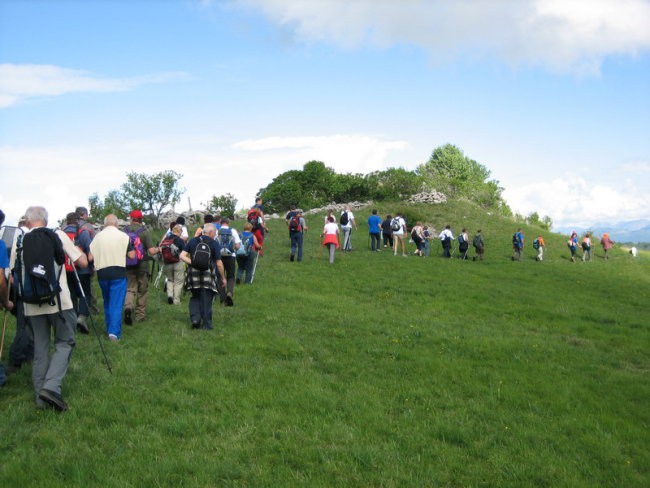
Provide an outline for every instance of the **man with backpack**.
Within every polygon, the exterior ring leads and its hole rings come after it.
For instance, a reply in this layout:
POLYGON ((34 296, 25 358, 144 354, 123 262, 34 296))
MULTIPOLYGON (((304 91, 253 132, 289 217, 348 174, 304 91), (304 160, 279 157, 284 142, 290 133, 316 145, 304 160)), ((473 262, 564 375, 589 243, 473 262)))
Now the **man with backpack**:
POLYGON ((180 253, 185 246, 185 242, 181 239, 182 227, 180 224, 175 223, 171 229, 171 235, 167 236, 161 241, 160 246, 163 265, 163 271, 167 280, 165 289, 167 294, 168 304, 179 305, 183 286, 185 270, 185 265, 180 259, 180 253))
POLYGON ((302 209, 297 209, 291 218, 288 223, 291 243, 290 254, 290 261, 294 261, 297 251, 297 260, 298 262, 302 261, 303 255, 303 241, 304 233, 307 229, 302 209))
POLYGON ((450 227, 450 225, 446 225, 442 232, 438 235, 441 242, 443 250, 443 257, 447 258, 451 258, 451 248, 454 237, 450 227))
POLYGON ((160 252, 160 248, 154 246, 150 233, 145 228, 143 224, 143 213, 139 210, 134 210, 129 214, 130 224, 125 227, 124 231, 128 235, 135 252, 135 258, 127 258, 127 290, 124 313, 124 323, 131 326, 134 320, 140 322, 145 320, 148 294, 148 287, 150 270, 149 265, 150 257, 160 252))
POLYGON ((351 211, 351 207, 347 205, 346 209, 341 212, 340 220, 341 228, 343 232, 343 244, 342 251, 352 251, 351 237, 351 233, 353 228, 357 231, 357 227, 353 212, 351 211))
POLYGON ((483 260, 484 252, 484 242, 481 229, 479 229, 475 235, 473 239, 473 245, 476 254, 473 258, 474 261, 479 260, 483 260))
POLYGON ((219 288, 220 302, 226 306, 233 306, 233 298, 236 274, 236 253, 241 245, 241 240, 236 229, 230 227, 228 217, 222 217, 219 228, 217 232, 217 241, 221 249, 220 253, 222 265, 225 272, 225 276, 227 285, 225 288, 219 288))
POLYGON ((522 261, 522 256, 524 245, 524 235, 521 228, 519 228, 512 238, 513 254, 511 258, 512 261, 522 261))
POLYGON ((202 235, 191 239, 180 255, 180 259, 188 265, 185 288, 191 292, 189 303, 189 311, 192 328, 208 330, 212 330, 212 304, 215 296, 218 292, 217 279, 221 281, 220 288, 225 289, 227 285, 224 268, 221 257, 221 248, 218 242, 214 240, 217 231, 214 224, 206 224, 202 235))
MULTIPOLYGON (((96 305, 92 290, 91 280, 94 273, 94 266, 93 262, 89 262, 88 268, 77 269, 81 285, 89 305, 90 312, 96 313, 99 311, 96 305)), ((78 216, 78 226, 84 242, 86 241, 86 234, 89 242, 92 242, 97 232, 91 222, 89 222, 89 213, 87 207, 80 206, 75 208, 75 212, 78 216)))
POLYGON ((393 239, 393 246, 394 256, 397 256, 398 243, 402 244, 401 245, 402 256, 407 257, 406 253, 405 242, 404 238, 406 231, 406 222, 398 211, 395 217, 391 221, 391 227, 393 239))
POLYGON ((47 210, 42 207, 34 206, 28 208, 25 214, 26 224, 30 231, 22 238, 21 248, 17 250, 14 279, 33 333, 34 349, 32 376, 37 408, 41 409, 51 407, 59 411, 67 410, 67 405, 62 396, 61 388, 75 344, 75 333, 76 317, 63 268, 67 256, 75 265, 82 268, 88 265, 86 257, 61 230, 53 231, 47 228, 48 218, 47 210), (55 337, 54 352, 49 354, 52 329, 55 337))
MULTIPOLYGON (((90 289, 91 266, 84 268, 77 269, 69 259, 66 259, 65 268, 68 286, 70 291, 74 309, 77 314, 77 330, 82 333, 89 334, 89 329, 87 323, 88 316, 90 315, 88 289, 90 289), (82 298, 82 293, 85 295, 86 299, 82 298)), ((92 261, 89 247, 92 239, 88 231, 82 230, 79 221, 79 215, 75 212, 67 213, 66 220, 66 225, 63 230, 73 242, 87 257, 90 265, 92 261)))

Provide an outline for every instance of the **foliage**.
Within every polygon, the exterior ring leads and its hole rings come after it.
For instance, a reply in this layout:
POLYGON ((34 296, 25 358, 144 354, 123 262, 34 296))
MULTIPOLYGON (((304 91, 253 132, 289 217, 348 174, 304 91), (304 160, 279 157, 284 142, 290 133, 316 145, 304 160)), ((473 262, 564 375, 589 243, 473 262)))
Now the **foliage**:
POLYGON ((552 225, 552 220, 549 216, 545 216, 540 219, 538 212, 533 212, 526 217, 526 221, 529 225, 533 225, 538 226, 546 230, 550 230, 552 225))
MULTIPOLYGON (((358 212, 359 231, 353 234, 354 252, 339 253, 330 267, 319 244, 319 230, 305 233, 305 260, 289 263, 285 224, 281 219, 269 221, 271 229, 253 286, 237 286, 234 307, 214 306, 216 331, 190 330, 186 295, 181 306, 168 305, 164 292, 150 288, 147 321, 136 327, 126 327, 120 343, 105 343, 115 373, 108 375, 95 336, 80 335, 62 389, 70 411, 66 413, 35 410, 29 365, 16 372, 2 390, 0 433, 6 456, 0 464, 1 485, 23 487, 230 486, 496 486, 645 487, 650 473, 647 426, 650 422, 650 399, 647 308, 650 255, 633 259, 615 247, 608 262, 570 263, 563 236, 542 231, 547 243, 547 261, 536 263, 530 242, 523 263, 508 260, 513 223, 462 201, 415 209, 429 222, 484 229, 487 259, 482 263, 366 252, 365 214, 358 212)), ((6 335, 9 342, 16 327, 10 316, 6 335)), ((377 208, 381 214, 390 213, 388 204, 377 208)), ((92 318, 103 329, 102 313, 92 318)), ((528 235, 540 229, 523 226, 528 235)), ((307 217, 321 223, 323 216, 307 217)))
POLYGON ((385 200, 395 200, 404 199, 423 190, 424 184, 424 178, 412 171, 409 171, 402 168, 390 168, 383 171, 378 171, 370 173, 365 177, 369 191, 369 195, 372 200, 380 201, 385 200))
POLYGON ((179 202, 181 194, 185 191, 178 188, 178 183, 183 175, 172 170, 166 170, 150 175, 145 173, 131 172, 127 173, 127 182, 121 185, 122 197, 130 209, 141 209, 143 213, 148 214, 152 217, 154 226, 158 227, 159 220, 160 216, 165 209, 173 206, 179 202))
POLYGON ((488 180, 491 173, 485 166, 467 157, 456 145, 447 144, 434 149, 430 158, 427 162, 419 166, 416 171, 426 182, 430 186, 444 193, 449 197, 465 197, 485 208, 495 209, 503 213, 508 213, 507 205, 502 197, 503 189, 496 180, 488 180))
POLYGON ((122 193, 117 190, 110 190, 102 201, 101 201, 97 193, 93 193, 89 198, 89 212, 92 221, 96 223, 103 223, 104 216, 111 214, 115 214, 118 218, 123 219, 128 215, 129 211, 127 203, 124 201, 122 193))
POLYGON ((211 213, 218 213, 221 215, 233 219, 235 212, 237 203, 237 199, 231 193, 227 193, 224 195, 216 196, 212 196, 210 200, 205 205, 207 211, 211 213))

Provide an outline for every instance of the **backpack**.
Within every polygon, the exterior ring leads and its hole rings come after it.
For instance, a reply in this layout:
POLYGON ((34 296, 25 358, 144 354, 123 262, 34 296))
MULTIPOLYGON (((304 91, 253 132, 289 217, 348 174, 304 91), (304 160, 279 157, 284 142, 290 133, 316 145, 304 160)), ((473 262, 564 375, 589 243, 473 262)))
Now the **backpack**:
POLYGON ((2 226, 0 229, 0 237, 4 242, 7 249, 8 257, 12 256, 11 255, 11 251, 15 244, 20 239, 24 236, 24 231, 20 227, 8 226, 2 226))
POLYGON ((340 220, 340 224, 346 227, 349 222, 348 214, 347 211, 344 211, 341 215, 340 220))
MULTIPOLYGON (((66 234, 74 244, 76 247, 78 244, 78 237, 81 232, 81 230, 77 224, 76 226, 76 232, 68 232, 64 231, 66 234)), ((65 261, 65 265, 64 263, 66 273, 71 273, 75 270, 75 266, 69 257, 66 256, 65 261)))
POLYGON ((513 234, 512 241, 513 246, 518 247, 519 247, 519 239, 517 233, 513 234))
POLYGON ((301 232, 302 230, 299 217, 295 216, 293 216, 290 221, 289 224, 289 228, 290 232, 301 232))
POLYGON ((590 247, 586 241, 582 241, 581 246, 584 251, 588 251, 590 248, 590 247))
POLYGON ((459 245, 461 245, 465 243, 464 236, 463 238, 462 232, 458 237, 458 241, 459 245))
POLYGON ((200 271, 207 271, 210 267, 212 260, 212 251, 211 246, 204 241, 204 237, 200 236, 196 247, 191 257, 192 264, 190 265, 194 268, 200 271))
POLYGON ((235 242, 231 228, 219 228, 217 240, 221 247, 221 256, 231 256, 235 254, 235 242))
POLYGON ((533 248, 537 250, 539 249, 540 245, 539 240, 537 239, 535 239, 532 244, 533 248))
POLYGON ((124 230, 129 237, 131 244, 132 244, 136 254, 135 258, 129 258, 127 255, 126 262, 126 266, 136 266, 143 260, 145 256, 145 252, 144 245, 140 239, 140 235, 145 229, 144 227, 140 227, 140 228, 134 231, 127 228, 124 230))
POLYGON ((254 230, 260 227, 260 219, 259 210, 256 208, 252 208, 248 211, 247 216, 247 221, 252 225, 254 230))
POLYGON ((242 242, 240 248, 236 252, 236 256, 248 256, 250 253, 250 251, 254 244, 254 239, 252 233, 248 233, 246 230, 242 234, 242 242))
POLYGON ((398 218, 393 218, 391 222, 391 229, 395 232, 397 232, 401 230, 402 228, 402 226, 398 218))
POLYGON ((17 244, 16 262, 14 268, 14 281, 17 285, 18 298, 26 303, 39 305, 46 304, 54 306, 58 300, 59 309, 61 309, 60 296, 61 289, 59 281, 64 265, 66 257, 61 240, 50 228, 37 228, 28 233, 23 237, 19 237, 17 244))
POLYGON ((480 248, 481 246, 481 236, 476 234, 473 240, 473 246, 476 248, 480 248))
POLYGON ((166 264, 172 264, 176 263, 180 261, 179 255, 181 250, 174 243, 174 235, 166 238, 162 241, 160 246, 163 262, 166 264))

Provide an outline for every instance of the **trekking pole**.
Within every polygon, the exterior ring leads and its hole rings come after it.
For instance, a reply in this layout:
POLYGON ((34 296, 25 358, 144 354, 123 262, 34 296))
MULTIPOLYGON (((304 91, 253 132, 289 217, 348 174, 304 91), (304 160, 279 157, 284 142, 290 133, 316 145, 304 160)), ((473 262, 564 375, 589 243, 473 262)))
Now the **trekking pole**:
POLYGON ((160 282, 161 277, 163 273, 164 267, 159 266, 159 271, 157 276, 155 280, 154 279, 154 283, 153 287, 157 289, 160 282))
MULTIPOLYGON (((95 335, 99 343, 100 348, 104 357, 106 365, 110 373, 112 374, 112 370, 111 365, 100 336, 97 330, 92 314, 89 314, 90 321, 95 335)), ((89 306, 88 301, 82 286, 80 280, 79 276, 75 267, 73 267, 74 274, 82 297, 87 307, 89 306)))
POLYGON ((259 255, 259 250, 256 254, 252 271, 251 276, 250 284, 252 285, 255 275, 256 268, 259 255))

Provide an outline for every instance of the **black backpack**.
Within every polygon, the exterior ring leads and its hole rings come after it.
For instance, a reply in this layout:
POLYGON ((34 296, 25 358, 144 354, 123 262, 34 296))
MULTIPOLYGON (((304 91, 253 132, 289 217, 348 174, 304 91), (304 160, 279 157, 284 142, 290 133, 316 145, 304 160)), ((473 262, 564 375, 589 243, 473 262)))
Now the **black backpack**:
POLYGON ((190 265, 194 268, 200 271, 207 271, 210 267, 212 260, 212 250, 210 245, 204 241, 204 236, 200 236, 196 247, 191 257, 192 264, 190 265))
POLYGON ((518 247, 519 247, 519 239, 517 233, 513 234, 512 241, 513 246, 518 247))
POLYGON ((39 305, 46 304, 53 306, 57 303, 61 310, 60 295, 61 290, 59 282, 66 256, 64 252, 62 243, 58 236, 50 229, 42 227, 34 229, 17 242, 16 262, 14 269, 14 279, 17 284, 18 299, 26 303, 39 305))
POLYGON ((340 220, 340 224, 345 226, 346 225, 348 224, 349 220, 347 211, 344 211, 341 215, 340 220))

